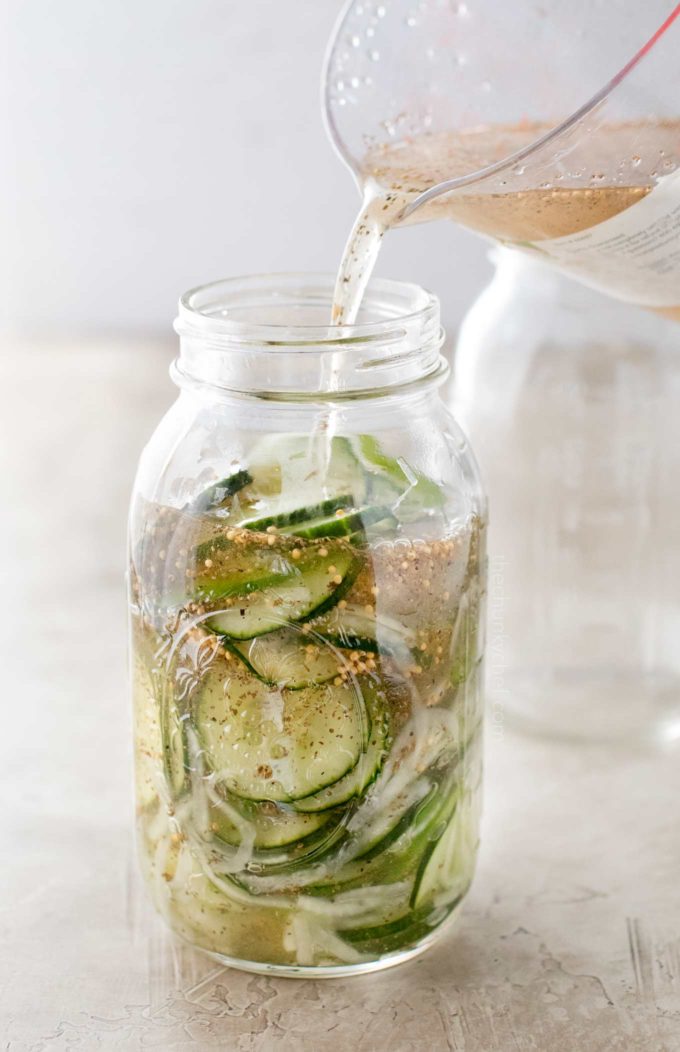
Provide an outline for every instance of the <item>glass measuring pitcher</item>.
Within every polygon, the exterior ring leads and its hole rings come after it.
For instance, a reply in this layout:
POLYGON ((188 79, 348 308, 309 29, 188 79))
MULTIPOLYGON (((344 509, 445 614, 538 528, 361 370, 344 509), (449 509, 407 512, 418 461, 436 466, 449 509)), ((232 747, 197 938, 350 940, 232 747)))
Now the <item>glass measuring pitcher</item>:
POLYGON ((555 2, 476 0, 352 0, 340 18, 325 62, 324 89, 327 125, 331 139, 369 197, 381 199, 376 214, 384 226, 446 217, 552 263, 588 284, 618 297, 680 317, 680 5, 657 0, 641 5, 630 0, 555 2))

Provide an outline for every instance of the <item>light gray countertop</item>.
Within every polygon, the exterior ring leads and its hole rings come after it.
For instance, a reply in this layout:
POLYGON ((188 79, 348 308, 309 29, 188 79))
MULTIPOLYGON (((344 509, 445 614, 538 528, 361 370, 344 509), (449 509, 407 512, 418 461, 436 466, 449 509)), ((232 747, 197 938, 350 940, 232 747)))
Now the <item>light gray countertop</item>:
POLYGON ((457 926, 423 958, 379 975, 332 981, 275 979, 238 973, 174 941, 151 911, 136 875, 132 834, 130 714, 125 681, 124 531, 127 500, 137 453, 173 392, 166 375, 171 346, 138 339, 120 345, 83 341, 73 345, 8 348, 1 365, 2 491, 3 614, 2 855, 0 914, 0 1050, 7 1052, 218 1049, 236 1052, 413 1052, 672 1052, 680 1047, 680 767, 678 755, 599 747, 579 748, 518 737, 500 717, 487 739, 486 805, 477 877, 457 926))

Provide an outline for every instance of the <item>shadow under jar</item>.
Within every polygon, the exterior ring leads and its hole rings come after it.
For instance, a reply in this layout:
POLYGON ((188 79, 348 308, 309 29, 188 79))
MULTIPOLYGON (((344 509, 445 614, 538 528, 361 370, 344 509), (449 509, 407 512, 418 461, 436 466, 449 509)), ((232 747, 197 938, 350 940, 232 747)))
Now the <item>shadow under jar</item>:
POLYGON ((423 950, 456 910, 474 874, 480 806, 485 503, 470 447, 437 395, 444 375, 438 300, 416 286, 379 280, 371 286, 357 325, 329 328, 332 278, 302 275, 231 279, 184 295, 176 325, 182 346, 172 374, 181 392, 143 453, 133 498, 130 535, 130 607, 139 849, 143 871, 155 905, 178 935, 237 967, 290 975, 336 976, 393 965, 423 950))

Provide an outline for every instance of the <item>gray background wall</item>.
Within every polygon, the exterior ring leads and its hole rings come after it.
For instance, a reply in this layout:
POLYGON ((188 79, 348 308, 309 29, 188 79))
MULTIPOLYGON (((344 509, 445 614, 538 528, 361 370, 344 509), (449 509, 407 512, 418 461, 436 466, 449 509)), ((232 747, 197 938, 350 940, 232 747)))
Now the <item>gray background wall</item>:
MULTIPOLYGON (((62 0, 2 0, 0 7, 0 275, 4 328, 57 335, 85 331, 167 330, 179 292, 198 283, 231 274, 274 269, 334 269, 358 203, 357 189, 328 144, 320 120, 318 86, 322 54, 341 0, 62 0)), ((447 222, 395 232, 387 240, 378 273, 420 281, 441 295, 447 326, 453 328, 489 272, 484 243, 447 222)))

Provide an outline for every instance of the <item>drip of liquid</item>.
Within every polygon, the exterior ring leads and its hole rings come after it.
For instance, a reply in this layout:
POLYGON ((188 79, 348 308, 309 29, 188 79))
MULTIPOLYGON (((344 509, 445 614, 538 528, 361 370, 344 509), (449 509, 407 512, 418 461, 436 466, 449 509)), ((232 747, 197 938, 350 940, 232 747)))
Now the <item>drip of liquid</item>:
MULTIPOLYGON (((535 141, 548 127, 529 123, 515 128, 487 128, 464 133, 426 134, 367 153, 361 169, 366 196, 345 250, 337 280, 332 322, 351 324, 355 319, 384 235, 391 226, 448 218, 487 236, 522 247, 587 231, 642 202, 665 177, 680 169, 680 121, 665 121, 607 126, 556 153, 552 147, 549 157, 539 155, 465 187, 424 200, 412 214, 407 209, 420 195, 443 182, 492 165, 535 141)), ((680 224, 678 220, 671 255, 663 247, 670 237, 664 230, 657 241, 667 256, 661 265, 667 269, 669 260, 680 287, 680 224)), ((666 316, 680 320, 680 306, 650 304, 649 294, 646 303, 666 316)), ((680 176, 675 177, 670 218, 680 215, 680 176)), ((631 293, 622 296, 614 285, 612 293, 635 302, 635 278, 630 279, 631 293)), ((588 282, 587 265, 577 276, 588 282)), ((653 268, 647 278, 654 284, 653 268)))

